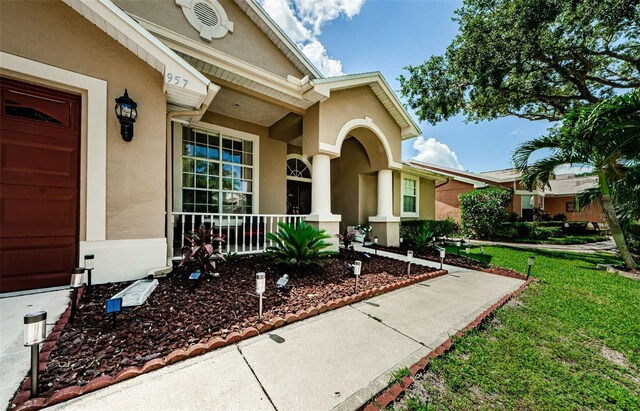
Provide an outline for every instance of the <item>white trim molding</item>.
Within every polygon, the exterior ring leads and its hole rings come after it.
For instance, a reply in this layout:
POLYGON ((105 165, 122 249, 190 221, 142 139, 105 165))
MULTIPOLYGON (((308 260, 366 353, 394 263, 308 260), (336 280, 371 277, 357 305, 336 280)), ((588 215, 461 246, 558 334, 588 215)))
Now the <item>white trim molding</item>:
POLYGON ((100 241, 106 239, 106 186, 107 92, 107 85, 106 81, 7 53, 0 51, 0 68, 23 74, 36 79, 41 79, 47 83, 52 82, 78 89, 87 93, 82 97, 87 108, 86 122, 86 174, 85 181, 80 182, 86 186, 85 225, 85 241, 100 241))
POLYGON ((376 125, 372 119, 368 117, 351 119, 343 125, 338 134, 335 145, 321 142, 319 144, 320 151, 335 157, 339 157, 341 152, 341 148, 344 141, 348 136, 350 132, 356 128, 361 127, 369 129, 378 137, 384 148, 387 159, 387 164, 390 169, 401 170, 402 168, 402 163, 394 160, 389 143, 385 135, 380 128, 376 125))
POLYGON ((420 178, 415 176, 404 173, 401 173, 401 177, 400 182, 401 185, 400 190, 400 207, 401 217, 419 217, 420 203, 420 178), (416 209, 415 212, 404 212, 404 197, 405 193, 404 186, 404 179, 415 181, 416 185, 416 192, 415 196, 416 200, 415 205, 416 209))

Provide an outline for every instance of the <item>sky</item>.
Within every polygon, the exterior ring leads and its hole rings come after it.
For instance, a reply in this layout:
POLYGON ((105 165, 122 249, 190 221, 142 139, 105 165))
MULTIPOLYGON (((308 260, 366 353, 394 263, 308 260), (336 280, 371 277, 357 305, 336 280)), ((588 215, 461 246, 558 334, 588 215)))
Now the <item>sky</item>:
MULTIPOLYGON (((402 101, 398 77, 406 72, 404 66, 420 64, 431 56, 442 54, 458 32, 457 24, 451 20, 455 10, 462 5, 462 1, 446 0, 259 0, 263 7, 325 76, 380 71, 402 101)), ((537 121, 530 121, 513 117, 477 123, 465 123, 461 115, 433 126, 426 122, 418 123, 423 135, 403 142, 403 160, 415 159, 474 172, 479 172, 509 168, 511 154, 519 143, 545 134, 550 123, 537 121)), ((418 117, 410 112, 417 123, 418 117)))

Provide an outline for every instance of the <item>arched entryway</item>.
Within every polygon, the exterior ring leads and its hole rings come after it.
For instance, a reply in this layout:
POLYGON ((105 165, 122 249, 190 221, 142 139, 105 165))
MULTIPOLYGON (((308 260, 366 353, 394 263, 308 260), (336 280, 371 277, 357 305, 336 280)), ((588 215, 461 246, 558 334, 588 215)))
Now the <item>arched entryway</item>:
POLYGON ((292 154, 287 157, 287 214, 298 215, 306 215, 311 213, 311 191, 312 187, 311 170, 311 165, 305 157, 296 154, 292 154))

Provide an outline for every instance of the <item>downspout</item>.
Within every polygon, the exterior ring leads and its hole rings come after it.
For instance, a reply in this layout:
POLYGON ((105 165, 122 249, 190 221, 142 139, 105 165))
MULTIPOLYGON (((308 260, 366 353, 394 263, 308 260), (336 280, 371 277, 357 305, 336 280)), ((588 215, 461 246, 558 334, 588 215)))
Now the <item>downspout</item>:
POLYGON ((175 117, 193 117, 202 116, 207 110, 210 104, 220 89, 220 86, 209 83, 206 97, 198 110, 192 111, 171 111, 166 114, 166 174, 165 178, 166 182, 166 216, 165 227, 167 242, 167 249, 166 253, 167 259, 167 265, 171 267, 171 261, 173 257, 173 240, 172 217, 173 190, 172 151, 172 119, 175 117))

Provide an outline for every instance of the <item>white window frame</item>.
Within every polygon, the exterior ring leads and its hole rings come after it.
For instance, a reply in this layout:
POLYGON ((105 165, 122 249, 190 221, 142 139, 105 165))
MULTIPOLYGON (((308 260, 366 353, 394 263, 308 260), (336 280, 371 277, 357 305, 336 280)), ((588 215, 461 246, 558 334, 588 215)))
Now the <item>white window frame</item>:
MULTIPOLYGON (((182 205, 183 201, 182 196, 182 128, 185 125, 208 132, 223 134, 233 138, 238 138, 252 142, 253 146, 253 176, 252 181, 253 185, 252 198, 252 214, 259 214, 259 177, 260 173, 259 162, 260 151, 259 144, 259 136, 230 128, 200 121, 189 123, 178 120, 173 120, 173 212, 182 212, 182 205)), ((217 213, 202 213, 205 214, 219 214, 217 213)), ((219 191, 223 191, 221 187, 219 191)))
MULTIPOLYGON (((312 166, 311 164, 306 157, 303 156, 298 154, 291 154, 287 155, 287 162, 291 159, 296 159, 301 161, 306 165, 310 172, 312 172, 312 166)), ((310 178, 297 177, 291 176, 287 174, 287 180, 299 181, 306 182, 312 182, 312 179, 310 178)))
POLYGON ((401 196, 400 207, 401 217, 419 217, 420 201, 420 178, 412 175, 401 173, 401 177, 400 181, 401 187, 401 196), (415 195, 416 199, 415 205, 416 207, 415 212, 404 212, 404 201, 405 193, 404 180, 406 179, 415 181, 416 185, 416 191, 415 195))

